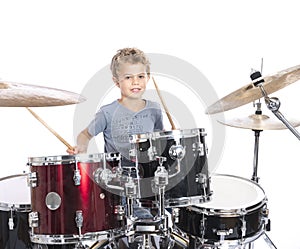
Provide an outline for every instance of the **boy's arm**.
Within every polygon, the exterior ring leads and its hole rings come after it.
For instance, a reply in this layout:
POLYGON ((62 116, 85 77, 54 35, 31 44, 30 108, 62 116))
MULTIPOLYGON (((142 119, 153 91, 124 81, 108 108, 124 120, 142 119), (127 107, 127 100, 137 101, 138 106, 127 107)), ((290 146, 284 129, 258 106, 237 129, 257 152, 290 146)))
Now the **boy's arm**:
POLYGON ((88 148, 89 142, 90 141, 92 137, 89 133, 87 128, 86 128, 82 131, 81 131, 77 137, 77 146, 74 147, 74 150, 67 150, 68 153, 71 154, 86 153, 88 148))

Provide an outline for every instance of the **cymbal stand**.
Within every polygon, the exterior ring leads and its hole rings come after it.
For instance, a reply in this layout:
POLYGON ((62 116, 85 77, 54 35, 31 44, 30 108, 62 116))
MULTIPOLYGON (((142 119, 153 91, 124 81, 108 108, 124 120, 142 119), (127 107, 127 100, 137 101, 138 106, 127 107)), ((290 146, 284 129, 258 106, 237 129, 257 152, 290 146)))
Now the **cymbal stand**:
POLYGON ((253 174, 251 180, 252 180, 258 183, 259 179, 258 175, 257 177, 258 163, 258 156, 259 144, 259 140, 260 132, 263 130, 252 130, 254 131, 255 139, 254 151, 253 168, 253 174))
MULTIPOLYGON (((254 151, 253 168, 253 174, 251 180, 252 180, 258 183, 259 179, 258 175, 257 177, 258 163, 258 158, 259 144, 259 140, 260 132, 262 132, 262 130, 252 130, 254 131, 255 139, 254 151)), ((262 114, 261 107, 261 103, 256 103, 257 107, 255 114, 261 115, 262 114)))
MULTIPOLYGON (((300 135, 294 128, 283 116, 278 110, 280 106, 280 101, 276 98, 269 98, 267 93, 263 87, 264 79, 261 79, 261 73, 258 71, 256 71, 250 75, 250 77, 253 81, 256 80, 253 84, 255 87, 259 87, 265 100, 265 102, 269 110, 271 110, 275 115, 277 117, 286 125, 288 129, 290 129, 300 140, 300 135)), ((263 237, 268 246, 273 249, 277 249, 277 248, 266 233, 264 230, 263 237)), ((254 173, 253 178, 258 177, 255 175, 257 172, 257 164, 255 170, 254 168, 254 173)), ((257 145, 257 152, 258 150, 258 143, 257 145)), ((258 158, 254 159, 257 160, 257 159, 258 158)))
POLYGON ((286 127, 300 140, 300 135, 299 133, 284 116, 279 110, 281 104, 279 99, 276 97, 268 97, 268 95, 263 86, 264 80, 265 79, 260 79, 261 75, 260 72, 256 71, 250 76, 252 80, 254 80, 258 79, 257 81, 253 82, 253 85, 260 88, 261 91, 268 109, 272 111, 273 113, 279 120, 283 122, 286 127))

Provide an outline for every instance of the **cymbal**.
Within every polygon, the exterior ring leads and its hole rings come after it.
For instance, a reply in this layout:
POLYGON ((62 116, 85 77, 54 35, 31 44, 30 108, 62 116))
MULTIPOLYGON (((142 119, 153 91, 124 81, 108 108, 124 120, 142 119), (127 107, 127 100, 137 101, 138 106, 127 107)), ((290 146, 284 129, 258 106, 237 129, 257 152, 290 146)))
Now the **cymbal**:
MULTIPOLYGON (((269 116, 261 114, 254 114, 247 117, 239 118, 234 118, 229 120, 223 121, 218 120, 219 123, 229 126, 237 128, 251 129, 254 130, 279 130, 288 128, 283 124, 283 123, 278 120, 274 120, 269 117, 269 116)), ((293 127, 296 127, 300 125, 300 120, 290 119, 289 121, 293 127)))
POLYGON ((87 100, 82 96, 78 94, 71 92, 54 88, 50 88, 41 86, 25 84, 4 81, 0 81, 0 107, 32 107, 53 106, 57 106, 73 104, 79 103, 87 100))
POLYGON ((257 82, 263 79, 264 81, 263 86, 267 94, 270 94, 283 88, 299 80, 300 78, 300 65, 293 67, 281 71, 273 75, 268 76, 264 77, 260 77, 252 82, 237 90, 224 97, 210 106, 206 110, 206 114, 213 114, 233 109, 256 100, 263 97, 260 88, 255 86, 253 83, 257 82))

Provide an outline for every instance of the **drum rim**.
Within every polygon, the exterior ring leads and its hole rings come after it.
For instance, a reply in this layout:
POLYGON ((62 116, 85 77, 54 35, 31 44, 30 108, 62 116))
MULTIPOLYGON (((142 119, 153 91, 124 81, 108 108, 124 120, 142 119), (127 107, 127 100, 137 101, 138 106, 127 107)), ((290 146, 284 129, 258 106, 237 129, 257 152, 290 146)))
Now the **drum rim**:
POLYGON ((34 157, 30 157, 29 156, 27 165, 30 166, 41 166, 59 164, 73 164, 77 162, 98 162, 103 161, 104 156, 110 162, 110 158, 114 157, 119 158, 119 152, 112 152, 110 153, 103 153, 85 154, 85 153, 73 155, 65 155, 45 156, 34 157))
POLYGON ((30 234, 30 238, 31 242, 41 244, 58 245, 69 244, 73 244, 81 240, 84 241, 89 241, 94 239, 98 239, 102 237, 104 238, 102 239, 106 239, 114 232, 113 228, 112 230, 107 230, 92 232, 88 232, 84 234, 83 234, 81 238, 79 238, 79 235, 69 234, 41 234, 33 233, 31 230, 30 234))
POLYGON ((191 129, 182 129, 174 130, 162 131, 148 132, 150 133, 134 134, 130 135, 130 143, 133 143, 144 142, 149 139, 155 140, 160 138, 164 138, 166 137, 167 139, 179 137, 182 138, 196 137, 194 136, 200 135, 204 136, 206 135, 205 130, 204 128, 193 128, 191 129))

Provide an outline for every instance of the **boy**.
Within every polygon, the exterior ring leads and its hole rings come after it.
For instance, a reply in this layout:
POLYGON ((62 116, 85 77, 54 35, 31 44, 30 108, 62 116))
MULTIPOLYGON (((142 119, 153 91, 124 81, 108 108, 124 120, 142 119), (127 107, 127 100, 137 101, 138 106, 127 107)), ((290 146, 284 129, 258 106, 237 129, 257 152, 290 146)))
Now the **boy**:
POLYGON ((90 123, 77 137, 77 146, 72 150, 66 151, 70 154, 86 153, 89 142, 92 138, 102 132, 105 140, 105 152, 121 152, 124 164, 129 163, 129 152, 130 148, 129 135, 134 134, 141 134, 156 131, 163 130, 162 112, 158 103, 143 99, 142 96, 146 89, 146 86, 150 78, 150 62, 141 50, 134 48, 125 48, 118 51, 116 55, 112 58, 110 69, 111 69, 114 83, 120 89, 121 97, 110 104, 104 106, 96 113, 95 117, 90 123))

